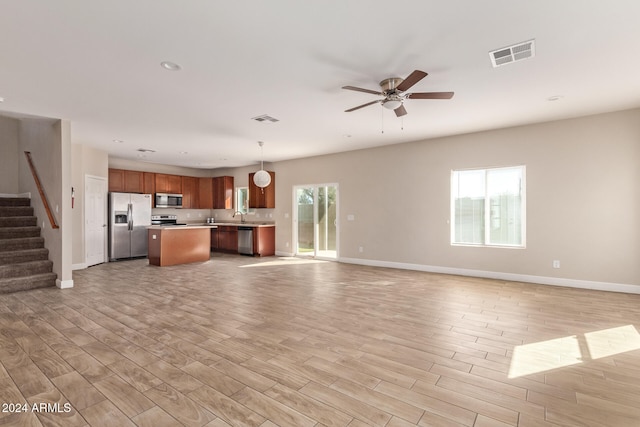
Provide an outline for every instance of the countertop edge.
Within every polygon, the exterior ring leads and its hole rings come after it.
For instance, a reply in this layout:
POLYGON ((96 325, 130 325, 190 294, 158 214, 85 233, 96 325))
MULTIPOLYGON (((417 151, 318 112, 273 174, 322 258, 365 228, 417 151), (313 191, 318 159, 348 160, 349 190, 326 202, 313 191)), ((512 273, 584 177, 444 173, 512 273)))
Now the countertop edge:
POLYGON ((169 226, 153 225, 151 226, 147 226, 147 229, 153 230, 176 229, 186 229, 207 228, 217 228, 217 225, 193 225, 169 226))

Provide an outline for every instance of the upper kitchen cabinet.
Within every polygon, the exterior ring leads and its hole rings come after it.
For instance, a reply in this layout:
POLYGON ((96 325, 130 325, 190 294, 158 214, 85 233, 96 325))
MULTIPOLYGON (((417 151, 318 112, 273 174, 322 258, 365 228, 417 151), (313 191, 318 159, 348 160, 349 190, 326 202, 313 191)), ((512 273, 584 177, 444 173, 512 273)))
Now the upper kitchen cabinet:
POLYGON ((198 178, 194 177, 183 176, 181 177, 182 183, 182 193, 183 197, 182 202, 183 203, 182 207, 188 209, 193 209, 198 208, 197 201, 197 188, 198 178))
POLYGON ((203 209, 212 209, 214 204, 213 201, 213 182, 212 178, 198 178, 198 185, 197 183, 198 191, 198 198, 197 196, 198 204, 198 208, 203 209))
POLYGON ((143 193, 148 194, 153 194, 156 192, 155 187, 155 173, 149 172, 143 172, 143 193))
POLYGON ((263 188, 256 186, 253 180, 254 173, 249 173, 249 208, 275 208, 275 172, 267 171, 271 177, 271 182, 268 186, 263 188))
POLYGON ((134 171, 118 169, 109 169, 108 181, 108 187, 110 192, 143 193, 143 173, 139 171, 134 171))
POLYGON ((182 194, 182 177, 178 175, 161 174, 157 173, 155 175, 155 190, 157 193, 182 194))
POLYGON ((109 192, 124 192, 124 170, 118 169, 111 169, 111 167, 108 171, 108 188, 109 192))
POLYGON ((213 183, 213 209, 233 209, 234 182, 234 178, 231 176, 224 176, 220 177, 216 177, 212 179, 213 183))

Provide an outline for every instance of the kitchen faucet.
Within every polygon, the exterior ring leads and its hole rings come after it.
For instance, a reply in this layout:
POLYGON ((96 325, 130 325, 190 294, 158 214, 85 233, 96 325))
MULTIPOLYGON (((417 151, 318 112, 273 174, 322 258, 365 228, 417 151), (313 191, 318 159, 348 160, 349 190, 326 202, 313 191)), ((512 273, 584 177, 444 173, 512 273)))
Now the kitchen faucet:
POLYGON ((246 222, 244 217, 244 213, 240 212, 241 211, 236 211, 235 213, 234 211, 233 217, 234 219, 237 213, 238 215, 238 212, 241 216, 241 223, 245 224, 244 223, 246 222))

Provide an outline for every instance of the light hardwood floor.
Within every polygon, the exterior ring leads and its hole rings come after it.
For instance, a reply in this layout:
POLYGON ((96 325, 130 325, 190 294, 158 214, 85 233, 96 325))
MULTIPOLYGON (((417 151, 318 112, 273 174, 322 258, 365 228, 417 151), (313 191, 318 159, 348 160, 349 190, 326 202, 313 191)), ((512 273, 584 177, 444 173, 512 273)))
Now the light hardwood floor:
POLYGON ((105 264, 74 273, 74 289, 44 289, 0 296, 0 404, 60 403, 59 412, 26 410, 0 413, 0 425, 67 426, 387 426, 640 426, 640 296, 292 259, 246 257, 215 254, 210 262, 174 267, 152 267, 144 259, 105 264))

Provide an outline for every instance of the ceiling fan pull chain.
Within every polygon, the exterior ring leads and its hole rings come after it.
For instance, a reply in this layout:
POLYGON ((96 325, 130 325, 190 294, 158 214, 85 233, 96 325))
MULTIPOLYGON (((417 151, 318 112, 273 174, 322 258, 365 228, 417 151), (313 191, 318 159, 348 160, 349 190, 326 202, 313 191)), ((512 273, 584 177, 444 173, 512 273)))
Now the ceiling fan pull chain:
POLYGON ((384 134, 384 109, 381 108, 380 110, 381 112, 381 134, 384 134))

